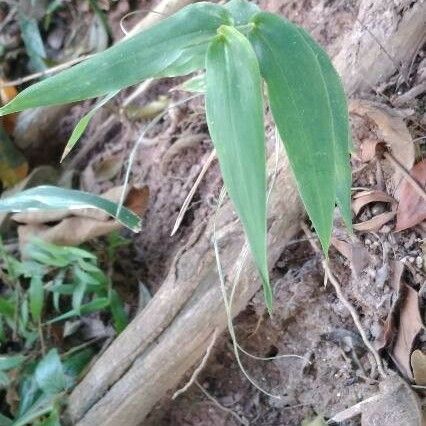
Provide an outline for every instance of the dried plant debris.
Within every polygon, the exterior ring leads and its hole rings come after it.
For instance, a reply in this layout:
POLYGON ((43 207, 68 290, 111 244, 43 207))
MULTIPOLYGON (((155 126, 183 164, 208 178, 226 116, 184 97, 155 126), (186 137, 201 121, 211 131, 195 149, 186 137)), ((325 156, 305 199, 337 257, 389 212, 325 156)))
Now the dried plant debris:
MULTIPOLYGON (((395 196, 399 201, 396 218, 396 231, 399 231, 413 227, 423 222, 426 218, 426 200, 410 181, 407 177, 404 177, 396 191, 395 196)), ((416 164, 410 171, 410 175, 414 179, 424 188, 426 184, 426 159, 416 164)))
MULTIPOLYGON (((354 100, 349 104, 350 113, 362 117, 367 120, 372 132, 375 138, 364 140, 362 144, 366 143, 365 147, 360 150, 365 152, 360 156, 366 158, 372 157, 372 153, 377 147, 379 142, 384 143, 390 150, 395 158, 405 169, 409 170, 413 167, 415 155, 415 148, 410 134, 402 117, 388 107, 384 105, 364 100, 354 100), (377 143, 373 142, 377 139, 377 143)), ((394 180, 395 184, 402 179, 401 173, 396 173, 394 180)))
POLYGON ((392 374, 380 383, 380 393, 377 394, 335 415, 327 424, 346 424, 344 422, 361 414, 361 426, 422 426, 422 411, 419 399, 407 383, 395 374, 392 374))
POLYGON ((414 379, 411 361, 412 354, 415 349, 420 336, 424 331, 424 326, 420 310, 419 299, 419 293, 411 287, 404 281, 403 276, 404 265, 400 262, 393 262, 393 269, 392 284, 396 292, 396 297, 392 306, 384 327, 384 333, 381 340, 376 342, 379 347, 386 348, 387 352, 403 375, 410 380, 414 379))
MULTIPOLYGON (((32 236, 36 236, 48 242, 65 245, 78 245, 89 240, 109 233, 120 228, 122 225, 109 217, 106 213, 92 209, 83 209, 79 210, 46 211, 34 212, 24 212, 13 215, 12 217, 16 222, 23 223, 18 228, 19 241, 20 247, 24 247, 32 236)), ((147 186, 140 189, 132 187, 127 191, 124 205, 141 217, 148 207, 149 191, 147 186)), ((109 200, 118 202, 120 198, 122 187, 115 187, 103 194, 103 197, 109 200)))

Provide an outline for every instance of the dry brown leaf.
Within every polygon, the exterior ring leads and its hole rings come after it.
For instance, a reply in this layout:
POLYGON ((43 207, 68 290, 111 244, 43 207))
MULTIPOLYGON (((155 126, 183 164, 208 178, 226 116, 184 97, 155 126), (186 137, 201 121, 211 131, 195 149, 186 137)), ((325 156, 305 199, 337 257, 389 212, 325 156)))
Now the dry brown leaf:
POLYGON ((421 350, 417 349, 411 354, 411 365, 413 372, 415 382, 417 385, 426 386, 426 355, 421 350))
MULTIPOLYGON (((414 226, 426 220, 426 201, 405 177, 401 182, 395 194, 395 195, 399 202, 397 210, 396 231, 400 231, 414 226)), ((418 163, 411 169, 410 174, 424 189, 426 185, 426 158, 418 163)))
POLYGON ((120 155, 114 155, 103 159, 91 165, 93 172, 94 177, 97 182, 102 182, 113 179, 121 170, 123 163, 123 157, 120 155))
MULTIPOLYGON (((350 113, 366 118, 374 125, 375 136, 379 142, 384 141, 389 148, 393 155, 406 170, 410 170, 413 166, 415 157, 415 148, 410 134, 402 118, 391 109, 384 105, 365 100, 352 100, 349 106, 350 113)), ((402 178, 402 174, 399 171, 395 171, 394 180, 395 184, 398 184, 402 178)), ((371 151, 371 147, 367 148, 371 151)))
POLYGON ((394 210, 390 212, 386 212, 378 215, 366 221, 355 224, 352 225, 354 230, 367 232, 376 231, 395 217, 396 213, 394 210))
POLYGON ((391 356, 405 376, 411 379, 413 378, 410 362, 410 358, 413 348, 413 344, 417 336, 423 328, 423 325, 419 309, 419 301, 417 292, 403 281, 401 281, 400 297, 401 302, 399 320, 395 342, 391 351, 391 356))
POLYGON ((347 242, 336 238, 332 238, 332 244, 343 256, 347 258, 350 263, 351 268, 355 276, 358 277, 365 268, 371 261, 371 256, 365 248, 360 242, 356 241, 347 242))
POLYGON ((330 420, 333 424, 346 424, 347 421, 361 414, 361 426, 418 426, 422 425, 422 409, 420 401, 409 385, 400 377, 394 373, 390 373, 379 385, 380 392, 352 406, 333 416, 330 420))
POLYGON ((423 324, 420 312, 419 303, 419 297, 417 292, 403 281, 402 277, 404 266, 403 262, 395 261, 393 263, 391 285, 397 294, 386 321, 384 335, 381 344, 382 348, 386 347, 390 355, 401 371, 406 377, 412 380, 413 376, 411 370, 410 358, 413 350, 413 344, 417 336, 423 329, 423 324))
POLYGON ((395 374, 380 383, 380 390, 381 397, 373 402, 364 406, 362 411, 361 422, 362 426, 422 426, 422 413, 420 401, 408 384, 395 374))
POLYGON ((356 216, 364 206, 371 203, 380 202, 391 203, 395 203, 395 199, 389 195, 382 191, 372 190, 362 191, 354 195, 352 203, 352 208, 356 216))
POLYGON ((362 162, 368 162, 374 159, 380 146, 382 145, 380 141, 373 139, 370 138, 368 139, 363 140, 360 146, 360 158, 362 162))
MULTIPOLYGON (((23 213, 15 214, 12 219, 25 224, 18 227, 19 244, 22 252, 24 247, 32 236, 36 236, 46 241, 63 245, 79 245, 86 241, 109 233, 117 229, 121 228, 121 225, 103 213, 93 209, 81 209, 66 212, 66 214, 62 211, 55 217, 51 212, 23 213), (56 219, 57 223, 51 226, 52 219, 56 219)), ((145 212, 148 206, 149 190, 146 186, 140 189, 133 187, 128 190, 124 205, 140 216, 145 212)), ((116 187, 106 192, 103 196, 113 201, 118 202, 120 198, 122 187, 116 187)))

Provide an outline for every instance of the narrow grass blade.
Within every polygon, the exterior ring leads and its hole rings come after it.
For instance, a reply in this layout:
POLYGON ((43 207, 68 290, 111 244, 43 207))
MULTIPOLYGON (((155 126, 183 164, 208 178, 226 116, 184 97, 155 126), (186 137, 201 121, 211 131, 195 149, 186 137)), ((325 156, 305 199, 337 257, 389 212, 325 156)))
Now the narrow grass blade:
POLYGON ((135 232, 139 232, 141 227, 141 221, 139 217, 129 209, 122 207, 117 214, 117 204, 102 197, 81 191, 61 188, 52 186, 40 186, 20 192, 10 197, 0 200, 0 213, 16 212, 36 210, 49 210, 93 208, 101 210, 114 218, 120 223, 135 232))
POLYGON ((111 93, 102 99, 85 115, 81 118, 74 128, 72 133, 64 149, 60 162, 62 162, 70 152, 76 144, 83 134, 91 120, 94 116, 97 111, 101 108, 110 100, 120 92, 116 91, 111 93))
POLYGON ((323 248, 326 253, 329 248, 336 191, 334 130, 332 120, 332 112, 326 86, 318 59, 296 26, 272 14, 260 12, 253 19, 254 28, 250 31, 249 36, 257 54, 262 74, 266 81, 272 112, 291 164, 303 202, 320 239, 323 248))
POLYGON ((197 3, 186 7, 170 17, 165 19, 156 25, 123 41, 79 64, 56 75, 31 86, 19 94, 8 104, 0 109, 0 116, 37 106, 67 103, 105 95, 112 92, 138 83, 148 78, 164 75, 164 71, 168 70, 169 75, 176 75, 178 67, 188 69, 188 57, 181 54, 186 50, 194 47, 197 53, 197 46, 202 45, 207 49, 207 43, 216 33, 217 28, 221 25, 230 23, 231 18, 228 11, 221 6, 208 3, 197 3))
POLYGON ((269 281, 266 250, 266 166, 263 115, 263 104, 260 72, 256 56, 248 40, 234 28, 225 26, 219 28, 218 35, 208 48, 206 64, 206 104, 207 120, 213 143, 216 149, 225 186, 234 205, 246 233, 254 259, 263 281, 266 304, 270 312, 272 308, 272 293, 269 281))

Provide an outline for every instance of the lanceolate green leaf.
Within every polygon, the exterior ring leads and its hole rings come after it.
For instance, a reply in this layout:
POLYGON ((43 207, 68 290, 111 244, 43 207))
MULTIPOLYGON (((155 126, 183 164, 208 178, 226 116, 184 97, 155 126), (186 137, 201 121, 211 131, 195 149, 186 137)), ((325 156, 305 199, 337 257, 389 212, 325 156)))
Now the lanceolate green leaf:
POLYGON ((303 202, 318 234, 324 250, 328 252, 336 192, 335 176, 334 135, 330 102, 321 69, 316 56, 296 26, 272 14, 260 12, 253 19, 254 27, 248 34, 257 54, 262 74, 266 81, 272 112, 292 166, 303 202))
POLYGON ((60 162, 62 162, 65 158, 70 152, 76 144, 83 134, 96 112, 110 100, 117 95, 118 91, 116 91, 109 94, 102 99, 96 104, 93 107, 89 112, 80 119, 74 128, 72 133, 64 149, 60 162))
POLYGON ((123 41, 87 60, 57 75, 42 81, 30 87, 22 92, 8 104, 0 109, 0 116, 37 106, 67 103, 100 96, 137 83, 147 78, 164 75, 164 70, 170 68, 170 75, 176 75, 176 70, 170 65, 179 66, 183 63, 187 64, 187 57, 182 56, 183 51, 203 44, 207 47, 206 43, 215 35, 218 27, 223 24, 229 24, 231 19, 227 10, 218 5, 203 2, 188 6, 156 25, 134 36, 123 41))
POLYGON ((263 105, 260 73, 256 56, 248 40, 233 27, 223 26, 218 31, 219 35, 215 38, 208 49, 206 63, 206 106, 207 120, 213 143, 216 149, 225 186, 245 229, 252 253, 263 280, 266 303, 270 311, 272 304, 272 294, 269 282, 266 252, 266 175, 263 115, 263 105))
POLYGON ((349 159, 349 155, 351 144, 347 102, 342 83, 327 54, 310 36, 307 32, 300 28, 299 30, 309 45, 316 56, 320 66, 328 94, 330 103, 333 123, 335 150, 336 186, 336 199, 343 218, 348 228, 352 230, 351 193, 351 186, 352 180, 349 159))
POLYGON ((113 217, 124 226, 136 232, 140 232, 141 222, 139 217, 130 210, 124 207, 117 212, 118 208, 117 204, 102 197, 81 191, 67 189, 51 186, 39 186, 21 192, 15 195, 0 200, 0 213, 17 212, 36 210, 51 210, 93 208, 98 209, 113 217))

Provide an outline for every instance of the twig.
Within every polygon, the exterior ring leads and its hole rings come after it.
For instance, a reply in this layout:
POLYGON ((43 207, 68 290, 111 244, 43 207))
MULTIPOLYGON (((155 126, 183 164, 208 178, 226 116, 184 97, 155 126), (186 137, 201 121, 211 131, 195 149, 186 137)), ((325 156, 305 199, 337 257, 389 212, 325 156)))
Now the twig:
POLYGON ((193 197, 207 171, 208 170, 216 155, 216 151, 214 148, 202 168, 195 182, 184 201, 178 215, 173 228, 171 235, 172 237, 176 233, 180 226, 190 203, 192 201, 193 197))
POLYGON ((172 397, 173 401, 175 399, 181 394, 187 391, 191 385, 195 383, 197 379, 198 376, 205 366, 215 343, 217 338, 217 328, 213 331, 213 336, 211 341, 209 345, 206 350, 205 354, 201 362, 198 366, 194 371, 189 381, 180 389, 175 392, 172 397))
POLYGON ((68 68, 76 64, 81 62, 86 59, 88 59, 93 56, 93 53, 88 55, 84 55, 53 67, 47 69, 43 71, 39 72, 11 81, 5 82, 0 85, 0 89, 6 87, 13 86, 17 86, 30 81, 50 75, 68 68))
POLYGON ((394 167, 396 169, 403 174, 408 183, 410 183, 419 195, 425 200, 426 200, 426 193, 425 189, 421 186, 419 182, 417 182, 405 168, 404 166, 400 164, 397 160, 391 153, 387 152, 383 154, 386 159, 389 160, 394 167))
POLYGON ((224 406, 205 389, 202 386, 196 379, 195 382, 197 386, 207 398, 211 401, 221 410, 233 416, 237 421, 246 426, 250 426, 248 420, 240 416, 232 410, 231 409, 224 406))
MULTIPOLYGON (((351 315, 354 322, 358 330, 365 345, 372 354, 374 358, 378 368, 379 374, 384 378, 387 376, 383 368, 380 356, 376 350, 369 341, 356 311, 352 305, 347 299, 342 292, 341 287, 339 283, 332 273, 330 269, 326 260, 323 260, 322 265, 324 269, 326 279, 331 282, 335 290, 336 294, 341 302, 347 309, 351 315)), ((315 241, 311 238, 309 241, 314 250, 318 253, 322 253, 315 241)), ((305 223, 301 224, 302 229, 309 238, 312 233, 308 228, 305 223)))

